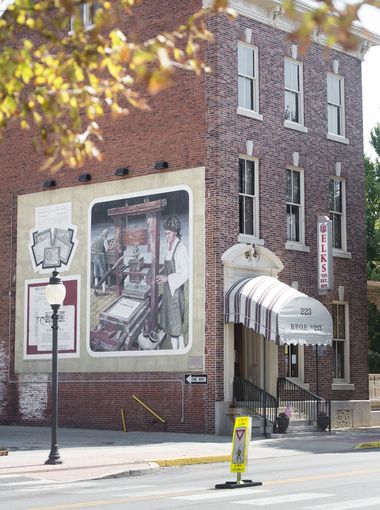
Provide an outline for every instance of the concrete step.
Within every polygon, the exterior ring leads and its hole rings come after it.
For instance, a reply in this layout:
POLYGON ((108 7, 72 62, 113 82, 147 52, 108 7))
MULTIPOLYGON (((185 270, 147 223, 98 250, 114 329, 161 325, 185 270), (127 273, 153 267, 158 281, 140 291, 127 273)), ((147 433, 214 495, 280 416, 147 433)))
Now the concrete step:
POLYGON ((325 435, 329 435, 336 434, 336 431, 330 431, 332 432, 327 431, 321 432, 316 431, 298 432, 293 432, 289 431, 289 427, 287 431, 287 432, 282 434, 272 433, 268 433, 266 437, 270 438, 274 438, 281 439, 279 438, 300 437, 319 437, 325 435))

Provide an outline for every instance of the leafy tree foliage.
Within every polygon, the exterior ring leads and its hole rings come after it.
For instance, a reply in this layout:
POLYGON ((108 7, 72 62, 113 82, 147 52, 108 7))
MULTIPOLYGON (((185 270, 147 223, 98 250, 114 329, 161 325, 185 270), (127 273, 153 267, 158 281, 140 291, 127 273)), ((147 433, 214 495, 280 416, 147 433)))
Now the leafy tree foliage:
POLYGON ((177 68, 199 74, 208 70, 200 54, 199 42, 212 39, 212 34, 206 29, 205 17, 212 12, 223 12, 233 16, 226 0, 213 0, 211 7, 194 13, 187 21, 173 31, 158 34, 150 39, 140 42, 132 35, 133 27, 124 20, 132 15, 142 0, 131 0, 103 1, 97 5, 91 25, 87 26, 82 22, 81 11, 86 3, 82 0, 14 0, 0 19, 0 129, 4 129, 11 120, 17 119, 23 129, 32 129, 38 134, 34 141, 36 148, 42 144, 47 159, 46 166, 56 170, 64 164, 73 168, 81 165, 87 157, 102 159, 95 142, 101 139, 101 131, 97 121, 109 111, 115 117, 128 114, 130 107, 149 109, 147 97, 158 92, 170 84, 177 68))
POLYGON ((367 247, 367 273, 368 279, 376 280, 380 280, 380 159, 380 123, 371 131, 371 144, 374 148, 378 156, 375 161, 371 161, 368 157, 365 157, 365 164, 366 208, 367 247))
POLYGON ((298 22, 297 29, 293 32, 292 36, 297 39, 304 49, 311 43, 311 35, 320 32, 324 34, 327 38, 327 44, 331 45, 337 43, 347 49, 355 49, 358 45, 358 38, 351 32, 352 25, 355 21, 359 21, 359 11, 364 6, 371 6, 375 8, 380 8, 380 0, 359 0, 356 2, 350 2, 346 1, 338 2, 335 0, 316 0, 316 6, 314 9, 301 13, 295 0, 284 0, 283 4, 286 14, 298 22))
MULTIPOLYGON (((366 157, 365 162, 366 205, 367 248, 367 275, 369 280, 380 280, 380 158, 380 123, 371 131, 371 144, 374 148, 378 157, 373 161, 366 157)), ((380 314, 374 303, 368 303, 368 327, 369 349, 369 367, 370 373, 380 373, 380 314)))
POLYGON ((380 314, 375 304, 370 302, 368 305, 368 327, 369 349, 369 373, 380 373, 380 314))

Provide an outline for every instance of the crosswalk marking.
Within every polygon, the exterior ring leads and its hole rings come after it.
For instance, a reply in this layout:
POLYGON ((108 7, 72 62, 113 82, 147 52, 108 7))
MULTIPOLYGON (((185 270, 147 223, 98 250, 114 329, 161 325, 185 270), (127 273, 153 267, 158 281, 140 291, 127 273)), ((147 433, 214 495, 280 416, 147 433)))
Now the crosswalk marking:
MULTIPOLYGON (((287 503, 310 500, 310 499, 319 501, 320 498, 325 498, 335 496, 332 494, 314 493, 299 493, 263 498, 255 500, 236 501, 235 504, 263 506, 267 506, 277 504, 283 505, 287 503)), ((326 506, 322 506, 318 508, 326 510, 326 506)), ((333 510, 337 510, 336 507, 330 509, 333 510)), ((316 510, 316 507, 313 507, 313 510, 316 510)))
POLYGON ((198 494, 172 497, 171 499, 181 500, 198 501, 212 499, 221 499, 229 497, 235 497, 244 495, 248 495, 252 496, 255 494, 259 494, 267 493, 267 490, 260 489, 256 489, 251 487, 251 488, 232 489, 220 490, 216 490, 211 492, 198 494))
POLYGON ((373 498, 361 499, 353 501, 347 501, 336 503, 329 505, 320 505, 307 507, 307 510, 350 510, 359 509, 361 510, 365 508, 372 507, 380 507, 380 497, 375 497, 373 498))

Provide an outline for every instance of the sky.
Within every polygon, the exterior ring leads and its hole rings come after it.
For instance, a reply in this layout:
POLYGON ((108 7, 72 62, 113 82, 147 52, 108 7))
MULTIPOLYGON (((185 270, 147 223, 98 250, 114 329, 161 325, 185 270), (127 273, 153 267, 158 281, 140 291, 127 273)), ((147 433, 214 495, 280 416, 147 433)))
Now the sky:
MULTIPOLYGON (((369 143, 369 137, 371 129, 378 123, 380 123, 380 46, 376 46, 371 48, 365 57, 362 67, 363 91, 363 109, 364 131, 363 135, 364 139, 364 152, 373 159, 375 158, 375 152, 369 143)), ((366 7, 361 9, 360 14, 362 24, 371 31, 380 34, 380 9, 366 7)))

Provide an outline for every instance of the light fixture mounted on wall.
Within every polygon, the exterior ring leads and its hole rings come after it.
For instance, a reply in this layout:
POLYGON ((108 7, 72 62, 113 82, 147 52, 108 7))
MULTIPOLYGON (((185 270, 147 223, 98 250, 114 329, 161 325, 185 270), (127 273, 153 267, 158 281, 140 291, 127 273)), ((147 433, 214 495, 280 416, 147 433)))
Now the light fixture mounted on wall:
POLYGON ((51 188, 56 186, 56 180, 52 179, 48 179, 43 182, 43 187, 46 188, 51 188))
POLYGON ((157 161, 154 166, 155 171, 156 170, 161 170, 166 169, 170 166, 169 165, 167 161, 157 161))
POLYGON ((89 173, 84 173, 79 175, 78 180, 81 182, 86 182, 91 180, 91 174, 89 173))
POLYGON ((129 171, 130 170, 126 167, 120 167, 122 168, 117 168, 115 172, 115 175, 120 177, 123 176, 128 175, 129 171))

